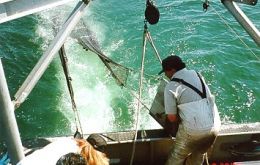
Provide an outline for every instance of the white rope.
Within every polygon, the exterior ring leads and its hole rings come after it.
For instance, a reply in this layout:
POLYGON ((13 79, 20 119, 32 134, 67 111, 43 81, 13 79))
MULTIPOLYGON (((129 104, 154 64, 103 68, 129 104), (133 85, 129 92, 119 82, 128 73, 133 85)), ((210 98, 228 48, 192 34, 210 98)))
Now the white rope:
POLYGON ((205 156, 206 165, 211 165, 209 163, 207 151, 204 156, 205 156))
POLYGON ((129 90, 131 95, 136 98, 138 102, 140 102, 143 106, 143 107, 149 111, 150 110, 148 106, 141 100, 140 100, 138 95, 137 95, 132 91, 136 91, 135 90, 134 88, 127 87, 125 87, 129 89, 127 90, 129 90))
POLYGON ((161 65, 162 61, 158 52, 155 46, 152 38, 149 31, 147 31, 146 36, 147 37, 149 42, 153 48, 155 52, 160 63, 161 65))
POLYGON ((232 33, 234 33, 237 38, 242 42, 240 43, 243 43, 246 48, 255 56, 257 60, 260 60, 259 56, 258 58, 257 56, 252 50, 242 39, 236 32, 228 23, 223 17, 222 15, 221 17, 221 14, 217 12, 217 11, 212 5, 212 7, 214 11, 219 17, 228 28, 230 29, 232 33))
MULTIPOLYGON (((139 90, 139 95, 138 100, 141 100, 142 94, 143 77, 144 69, 144 65, 145 53, 147 40, 146 35, 146 31, 144 31, 143 42, 143 50, 142 55, 141 68, 140 73, 139 90)), ((134 164, 133 163, 133 161, 135 153, 136 144, 138 129, 140 113, 140 101, 138 101, 138 107, 136 115, 136 118, 135 133, 132 152, 130 163, 130 165, 134 164)))

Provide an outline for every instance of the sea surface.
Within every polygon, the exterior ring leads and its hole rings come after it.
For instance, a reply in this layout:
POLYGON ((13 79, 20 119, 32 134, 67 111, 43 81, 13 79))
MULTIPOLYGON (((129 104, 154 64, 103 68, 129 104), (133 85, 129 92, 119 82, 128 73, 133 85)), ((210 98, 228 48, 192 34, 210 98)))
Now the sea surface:
MULTIPOLYGON (((137 121, 138 109, 140 108, 140 113, 138 129, 153 129, 161 127, 149 116, 148 109, 150 108, 156 93, 160 78, 157 74, 161 68, 160 64, 150 44, 147 44, 146 49, 141 97, 142 107, 138 106, 139 84, 143 46, 144 14, 146 0, 129 0, 125 1, 113 0, 93 0, 85 10, 82 19, 105 55, 122 65, 132 69, 128 76, 127 82, 125 87, 118 86, 102 62, 95 54, 85 50, 77 42, 75 38, 69 37, 65 43, 65 47, 72 84, 83 133, 90 133, 132 130, 136 129, 135 125, 137 121)), ((207 12, 203 11, 202 1, 194 0, 156 0, 155 3, 160 12, 160 21, 155 25, 148 25, 148 29, 161 58, 174 54, 181 56, 189 69, 194 69, 202 73, 215 96, 223 124, 238 123, 249 123, 260 122, 260 49, 235 20, 219 0, 210 1, 210 6, 207 12)), ((39 59, 48 47, 55 35, 55 21, 64 22, 78 1, 4 23, 0 25, 0 51, 10 94, 13 100, 15 94, 39 59)), ((76 130, 75 119, 69 94, 59 57, 57 53, 53 61, 23 104, 15 110, 16 117, 22 139, 44 136, 53 136, 72 135, 76 130)), ((239 5, 242 9, 260 30, 260 3, 255 6, 239 5)), ((82 31, 80 35, 86 35, 82 31)))

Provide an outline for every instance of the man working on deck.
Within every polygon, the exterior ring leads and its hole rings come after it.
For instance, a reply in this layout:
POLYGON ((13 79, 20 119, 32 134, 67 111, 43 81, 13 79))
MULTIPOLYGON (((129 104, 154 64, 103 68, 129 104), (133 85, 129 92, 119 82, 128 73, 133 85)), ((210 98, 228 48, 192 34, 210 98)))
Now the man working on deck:
POLYGON ((174 129, 178 129, 177 131, 175 143, 168 157, 166 164, 169 165, 201 165, 203 162, 205 154, 210 147, 214 143, 220 127, 220 120, 217 108, 215 104, 214 99, 210 92, 208 86, 203 79, 202 76, 195 71, 186 69, 186 65, 181 58, 175 55, 170 55, 162 61, 162 70, 159 74, 164 72, 166 77, 167 77, 171 80, 166 86, 164 92, 164 100, 166 116, 166 128, 174 129))

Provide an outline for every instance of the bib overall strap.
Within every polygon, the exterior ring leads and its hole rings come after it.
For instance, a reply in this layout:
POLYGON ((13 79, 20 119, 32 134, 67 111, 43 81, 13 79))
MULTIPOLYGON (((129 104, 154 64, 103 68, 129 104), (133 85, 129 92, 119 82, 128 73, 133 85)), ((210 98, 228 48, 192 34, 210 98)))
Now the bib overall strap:
POLYGON ((172 78, 171 81, 175 81, 180 83, 190 88, 200 95, 202 98, 206 98, 206 93, 205 84, 204 84, 202 79, 200 75, 199 74, 198 72, 197 74, 198 76, 202 85, 202 88, 203 92, 202 92, 192 85, 182 79, 176 78, 172 78))
POLYGON ((202 79, 200 74, 197 72, 197 74, 201 82, 202 86, 203 93, 203 97, 201 98, 206 98, 206 90, 205 85, 202 79))

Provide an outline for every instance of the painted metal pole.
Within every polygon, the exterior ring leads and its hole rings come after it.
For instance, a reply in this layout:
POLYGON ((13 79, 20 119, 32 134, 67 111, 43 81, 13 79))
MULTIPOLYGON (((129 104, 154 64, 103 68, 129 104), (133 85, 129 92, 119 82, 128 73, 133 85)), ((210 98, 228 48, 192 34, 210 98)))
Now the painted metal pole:
POLYGON ((240 24, 247 32, 259 47, 260 47, 260 33, 253 23, 250 20, 239 7, 236 3, 231 0, 222 0, 222 2, 224 5, 230 12, 240 24))
POLYGON ((35 67, 33 69, 28 76, 20 88, 15 95, 15 104, 17 108, 26 98, 30 93, 49 65, 61 47, 64 43, 66 39, 69 35, 80 19, 83 13, 83 11, 89 2, 89 1, 85 0, 85 2, 82 1, 78 3, 70 16, 64 24, 59 32, 52 42, 47 50, 39 60, 35 67))
POLYGON ((55 7, 67 3, 74 1, 72 0, 0 0, 0 24, 11 20, 26 16, 30 14, 31 14, 55 7))
POLYGON ((0 132, 7 146, 7 148, 12 164, 16 164, 21 160, 24 158, 23 148, 16 120, 14 112, 14 106, 11 100, 6 80, 3 67, 2 65, 1 58, 0 59, 0 132))

